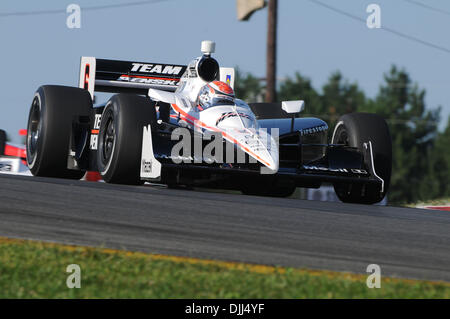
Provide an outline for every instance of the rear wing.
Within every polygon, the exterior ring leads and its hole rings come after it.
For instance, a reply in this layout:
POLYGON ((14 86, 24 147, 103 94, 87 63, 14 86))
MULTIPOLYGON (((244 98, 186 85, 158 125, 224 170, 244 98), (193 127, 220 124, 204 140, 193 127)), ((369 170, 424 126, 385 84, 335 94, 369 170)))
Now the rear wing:
POLYGON ((146 95, 149 88, 159 89, 167 91, 175 91, 182 76, 188 66, 156 63, 135 62, 114 60, 98 59, 94 57, 82 57, 80 67, 79 87, 88 90, 93 98, 94 91, 103 92, 126 92, 146 95))
MULTIPOLYGON (((123 61, 100 59, 93 57, 81 57, 79 83, 78 87, 88 90, 93 100, 95 91, 116 93, 123 92, 147 95, 148 89, 152 88, 167 91, 175 91, 179 84, 181 78, 187 69, 187 65, 180 65, 156 63, 123 61)), ((220 68, 220 80, 228 83, 234 88, 234 68, 220 68)))

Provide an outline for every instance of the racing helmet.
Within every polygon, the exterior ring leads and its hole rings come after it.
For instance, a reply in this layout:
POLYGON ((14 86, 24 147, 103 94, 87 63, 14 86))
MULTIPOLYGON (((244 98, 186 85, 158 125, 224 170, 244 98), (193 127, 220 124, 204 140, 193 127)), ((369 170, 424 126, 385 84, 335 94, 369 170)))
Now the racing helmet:
POLYGON ((221 81, 214 81, 205 85, 200 89, 197 100, 197 105, 200 110, 203 110, 212 106, 221 105, 233 105, 235 102, 235 97, 233 89, 226 83, 221 81))

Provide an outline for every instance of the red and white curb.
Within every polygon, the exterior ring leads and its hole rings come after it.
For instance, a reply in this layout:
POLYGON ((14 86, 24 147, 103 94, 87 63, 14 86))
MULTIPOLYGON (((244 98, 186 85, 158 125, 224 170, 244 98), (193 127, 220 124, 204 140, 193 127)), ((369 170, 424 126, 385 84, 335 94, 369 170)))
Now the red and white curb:
POLYGON ((445 206, 439 205, 441 206, 421 206, 417 208, 421 208, 435 210, 446 211, 450 211, 450 205, 445 206))

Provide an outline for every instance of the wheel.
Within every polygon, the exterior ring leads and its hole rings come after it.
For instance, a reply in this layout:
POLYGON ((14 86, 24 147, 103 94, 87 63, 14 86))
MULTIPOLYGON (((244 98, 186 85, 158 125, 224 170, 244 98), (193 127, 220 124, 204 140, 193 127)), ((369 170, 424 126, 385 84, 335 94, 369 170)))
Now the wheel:
POLYGON ((79 179, 84 176, 84 171, 67 169, 67 163, 72 127, 72 121, 77 117, 89 117, 92 109, 92 103, 90 95, 87 91, 79 88, 60 86, 47 85, 39 87, 33 99, 28 119, 26 145, 27 164, 31 172, 34 176, 57 177, 71 179, 79 179))
POLYGON ((98 144, 97 159, 97 163, 99 171, 104 181, 110 183, 135 185, 144 184, 140 179, 140 170, 143 127, 149 124, 153 127, 156 125, 156 118, 155 103, 148 98, 143 96, 127 94, 116 94, 108 102, 103 112, 101 120, 98 144))
POLYGON ((381 201, 385 196, 388 190, 390 182, 392 166, 392 143, 391 138, 387 124, 383 118, 375 114, 365 113, 352 113, 341 116, 335 128, 332 139, 332 144, 343 144, 348 146, 357 148, 361 151, 364 151, 363 144, 370 141, 372 145, 374 168, 377 175, 384 180, 384 190, 381 194, 379 187, 358 184, 338 183, 333 184, 335 191, 339 199, 344 202, 369 204, 373 204, 381 201))
POLYGON ((6 142, 6 132, 4 130, 0 130, 0 155, 3 155, 4 153, 5 146, 6 142))

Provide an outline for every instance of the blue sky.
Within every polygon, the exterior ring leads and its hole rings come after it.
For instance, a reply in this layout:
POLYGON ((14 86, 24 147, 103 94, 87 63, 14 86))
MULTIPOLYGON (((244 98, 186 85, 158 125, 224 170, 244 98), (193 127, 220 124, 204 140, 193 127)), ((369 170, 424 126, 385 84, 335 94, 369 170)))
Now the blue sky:
MULTIPOLYGON (((29 106, 34 93, 38 86, 45 84, 77 85, 79 61, 81 55, 115 59, 176 63, 186 63, 198 55, 201 40, 208 39, 216 41, 216 57, 222 66, 237 66, 262 78, 265 74, 267 9, 256 12, 248 22, 239 22, 236 17, 236 0, 168 0, 144 5, 98 10, 82 10, 93 6, 126 3, 126 0, 111 0, 89 1, 83 0, 61 1, 31 1, 1 0, 0 5, 0 59, 2 75, 0 79, 0 128, 5 129, 13 141, 19 141, 17 131, 26 126, 29 106), (67 29, 65 7, 71 3, 79 4, 82 8, 81 29, 67 29), (62 13, 30 16, 1 16, 1 13, 27 11, 51 10, 60 9, 62 13)), ((405 68, 419 85, 427 91, 426 99, 428 107, 442 106, 444 123, 450 113, 450 54, 399 37, 379 29, 368 29, 366 25, 305 0, 279 0, 278 59, 278 77, 292 76, 296 70, 311 78, 315 87, 320 89, 333 71, 340 70, 349 81, 356 81, 369 96, 375 96, 384 74, 394 64, 405 68)), ((364 19, 368 16, 365 9, 369 3, 380 4, 382 25, 450 49, 450 15, 438 13, 410 3, 405 0, 321 0, 321 1, 364 19)), ((450 12, 450 1, 440 0, 415 0, 450 12)))

